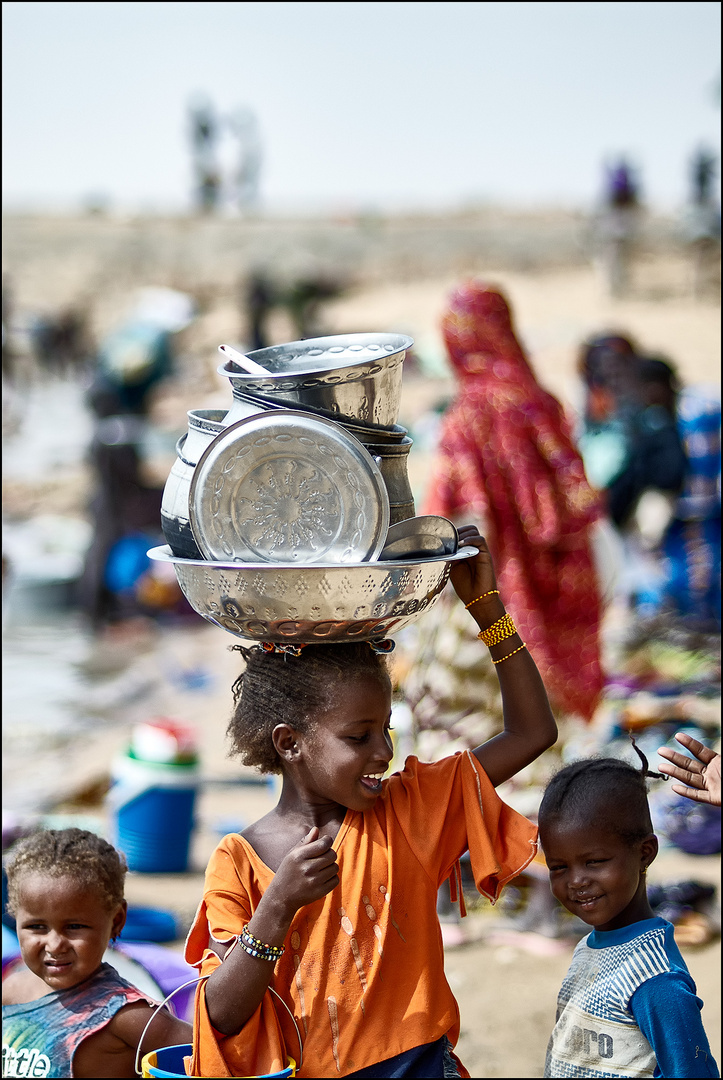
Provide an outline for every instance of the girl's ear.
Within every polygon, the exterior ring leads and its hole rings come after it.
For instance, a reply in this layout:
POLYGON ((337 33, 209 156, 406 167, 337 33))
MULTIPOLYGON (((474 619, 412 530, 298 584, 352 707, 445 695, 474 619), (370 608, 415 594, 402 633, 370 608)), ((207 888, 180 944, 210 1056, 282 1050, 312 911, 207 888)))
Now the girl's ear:
POLYGON ((120 934, 126 922, 128 905, 126 900, 123 900, 113 918, 111 933, 111 940, 114 941, 120 934))
POLYGON ((643 871, 647 870, 648 866, 654 861, 657 856, 659 848, 658 838, 654 834, 650 834, 641 841, 641 860, 643 871))
POLYGON ((281 760, 290 764, 294 762, 299 755, 300 751, 298 743, 298 734, 289 724, 277 724, 273 730, 272 735, 272 741, 275 749, 281 760))

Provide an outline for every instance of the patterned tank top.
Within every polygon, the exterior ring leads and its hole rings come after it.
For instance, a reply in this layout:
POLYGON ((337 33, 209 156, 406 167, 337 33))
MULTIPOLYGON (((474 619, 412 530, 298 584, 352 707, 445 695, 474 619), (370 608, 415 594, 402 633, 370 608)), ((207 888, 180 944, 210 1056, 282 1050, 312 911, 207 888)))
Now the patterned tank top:
POLYGON ((30 1002, 2 1007, 2 1077, 38 1077, 69 1078, 73 1076, 72 1063, 74 1053, 82 1041, 107 1025, 115 1014, 127 1004, 140 1000, 152 1002, 148 997, 121 977, 111 965, 104 963, 95 975, 70 989, 51 993, 30 1002))

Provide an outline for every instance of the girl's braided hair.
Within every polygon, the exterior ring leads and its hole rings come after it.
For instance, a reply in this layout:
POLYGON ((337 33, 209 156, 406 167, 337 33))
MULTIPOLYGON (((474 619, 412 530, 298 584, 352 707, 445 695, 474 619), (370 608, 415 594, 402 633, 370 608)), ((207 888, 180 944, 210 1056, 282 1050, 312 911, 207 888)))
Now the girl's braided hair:
POLYGON ((266 651, 257 647, 230 646, 232 650, 240 652, 245 662, 244 670, 234 683, 232 689, 235 707, 227 730, 232 754, 238 755, 244 764, 258 768, 262 773, 281 773, 281 763, 272 742, 273 729, 279 724, 288 724, 301 734, 308 733, 319 715, 331 708, 339 685, 359 678, 372 678, 387 686, 391 682, 384 656, 373 651, 367 642, 345 644, 306 645, 298 656, 266 651))
POLYGON ((125 876, 127 869, 125 857, 103 838, 89 831, 73 827, 60 830, 38 830, 14 845, 8 857, 6 868, 8 883, 8 910, 15 915, 20 903, 20 893, 23 877, 36 873, 54 878, 69 877, 96 893, 108 911, 112 911, 123 902, 125 876))
POLYGON ((541 829, 555 818, 586 825, 593 821, 612 830, 631 844, 653 833, 646 782, 647 778, 668 778, 649 770, 647 759, 631 737, 632 745, 642 764, 640 770, 618 758, 595 758, 578 761, 566 766, 552 777, 543 795, 538 814, 538 823, 541 829))

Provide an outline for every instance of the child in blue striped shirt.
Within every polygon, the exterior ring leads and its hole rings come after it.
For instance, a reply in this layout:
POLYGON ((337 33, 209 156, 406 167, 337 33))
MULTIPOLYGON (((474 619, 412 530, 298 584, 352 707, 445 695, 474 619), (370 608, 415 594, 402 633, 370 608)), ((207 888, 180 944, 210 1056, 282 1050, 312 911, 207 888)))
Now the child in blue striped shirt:
POLYGON ((654 916, 646 893, 646 871, 658 853, 658 842, 652 828, 645 781, 649 764, 635 747, 644 764, 641 771, 618 759, 592 759, 570 764, 553 777, 544 794, 538 817, 540 839, 549 870, 552 893, 565 908, 592 927, 592 932, 578 943, 559 995, 556 1022, 548 1048, 544 1077, 719 1077, 701 1020, 702 1002, 674 939, 672 923, 654 916))

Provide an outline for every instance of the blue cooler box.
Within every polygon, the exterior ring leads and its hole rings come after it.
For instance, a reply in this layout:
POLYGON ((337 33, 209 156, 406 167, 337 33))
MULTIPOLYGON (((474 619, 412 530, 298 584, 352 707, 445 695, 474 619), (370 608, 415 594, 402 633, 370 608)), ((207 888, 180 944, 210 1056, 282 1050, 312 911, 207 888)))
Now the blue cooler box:
POLYGON ((199 778, 198 760, 181 763, 162 763, 139 760, 129 753, 117 759, 112 768, 112 783, 108 796, 115 845, 125 854, 129 870, 152 873, 175 873, 187 871, 199 778))

